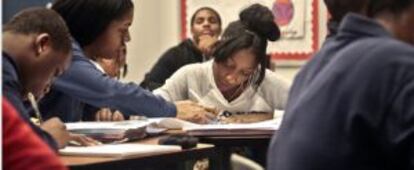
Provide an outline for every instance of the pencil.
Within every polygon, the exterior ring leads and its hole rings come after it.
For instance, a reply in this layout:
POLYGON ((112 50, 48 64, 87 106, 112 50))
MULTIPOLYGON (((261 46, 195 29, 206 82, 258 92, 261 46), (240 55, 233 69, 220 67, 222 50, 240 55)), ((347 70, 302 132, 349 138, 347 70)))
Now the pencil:
POLYGON ((28 96, 28 99, 30 103, 33 108, 37 118, 38 119, 40 124, 44 123, 43 122, 43 120, 40 112, 38 106, 37 102, 34 96, 31 92, 29 92, 27 98, 28 96))

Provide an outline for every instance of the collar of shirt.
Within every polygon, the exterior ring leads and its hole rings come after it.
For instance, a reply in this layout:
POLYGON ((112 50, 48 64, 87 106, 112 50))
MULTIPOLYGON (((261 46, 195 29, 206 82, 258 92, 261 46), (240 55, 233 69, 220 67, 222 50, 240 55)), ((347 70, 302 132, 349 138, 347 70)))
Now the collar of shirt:
POLYGON ((95 67, 95 68, 105 74, 106 74, 105 70, 103 68, 100 64, 93 60, 89 59, 89 60, 95 67))
POLYGON ((387 31, 384 27, 374 20, 361 15, 360 15, 353 13, 349 13, 351 14, 346 15, 341 24, 339 28, 338 35, 339 36, 341 36, 351 34, 356 34, 368 36, 383 37, 392 37, 391 33, 387 31))
POLYGON ((327 26, 328 24, 328 28, 329 32, 327 36, 328 37, 336 36, 336 35, 338 31, 339 26, 340 22, 339 24, 338 22, 333 20, 329 20, 327 26))

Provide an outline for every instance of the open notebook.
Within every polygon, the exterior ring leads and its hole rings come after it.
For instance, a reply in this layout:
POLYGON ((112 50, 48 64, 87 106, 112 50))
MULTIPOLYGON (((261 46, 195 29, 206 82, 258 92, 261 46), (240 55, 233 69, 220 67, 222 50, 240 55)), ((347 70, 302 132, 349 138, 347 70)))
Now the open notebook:
POLYGON ((163 119, 158 119, 154 122, 157 122, 160 127, 171 129, 181 129, 186 132, 190 135, 199 136, 229 136, 252 135, 272 135, 279 127, 281 123, 282 118, 280 118, 259 122, 255 123, 233 124, 207 124, 203 125, 201 124, 197 124, 174 118, 161 118, 163 119))
POLYGON ((150 153, 161 153, 177 151, 181 150, 181 146, 163 145, 157 145, 137 144, 116 144, 112 145, 102 145, 83 147, 75 147, 69 146, 59 150, 60 155, 83 156, 87 156, 108 157, 124 157, 133 156, 150 153))

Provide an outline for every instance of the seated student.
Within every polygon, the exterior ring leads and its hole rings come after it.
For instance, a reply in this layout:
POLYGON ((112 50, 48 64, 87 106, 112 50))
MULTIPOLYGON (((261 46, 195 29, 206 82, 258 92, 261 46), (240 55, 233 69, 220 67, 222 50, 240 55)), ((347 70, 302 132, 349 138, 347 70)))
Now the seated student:
POLYGON ((333 57, 316 76, 306 89, 286 113, 277 135, 273 139, 270 146, 268 160, 268 169, 287 170, 308 170, 313 169, 324 170, 333 169, 338 170, 361 169, 367 170, 388 169, 413 169, 414 119, 414 54, 414 38, 413 34, 414 24, 414 0, 369 0, 366 12, 367 16, 350 13, 343 19, 333 43, 336 51, 331 57, 333 57))
POLYGON ((189 120, 195 116, 200 117, 204 120, 209 120, 212 116, 202 107, 194 103, 170 103, 159 97, 155 96, 150 92, 141 88, 137 85, 132 83, 126 84, 112 78, 97 69, 92 61, 96 61, 98 57, 116 57, 119 50, 124 44, 130 40, 129 29, 133 19, 133 4, 131 0, 89 0, 85 1, 73 0, 56 0, 52 6, 52 9, 58 12, 66 22, 73 37, 73 57, 72 62, 67 71, 54 82, 51 88, 51 92, 41 102, 41 110, 45 117, 58 116, 65 122, 79 121, 83 117, 82 113, 85 104, 98 108, 109 108, 121 111, 125 117, 138 114, 150 117, 176 117, 189 120))
MULTIPOLYGON (((126 73, 126 46, 123 46, 119 51, 119 55, 114 58, 98 58, 97 61, 92 61, 98 69, 99 70, 110 77, 116 79, 120 79, 122 73, 124 77, 126 73)), ((120 111, 116 110, 112 110, 109 108, 96 108, 92 106, 88 105, 85 105, 83 117, 82 120, 87 121, 121 121, 125 120, 124 116, 123 115, 120 111)))
POLYGON ((84 145, 93 145, 97 144, 95 141, 82 135, 70 134, 66 131, 65 125, 57 117, 52 117, 41 123, 39 127, 34 124, 30 121, 30 115, 28 109, 23 103, 28 100, 27 96, 30 91, 39 100, 48 90, 53 78, 61 74, 67 67, 71 58, 70 43, 70 34, 62 18, 54 11, 41 8, 35 8, 23 11, 14 17, 4 26, 3 33, 3 54, 2 58, 3 66, 3 94, 14 106, 19 112, 25 121, 27 121, 37 134, 41 136, 53 149, 61 148, 65 146, 68 139, 76 141, 84 145), (48 17, 48 20, 43 19, 48 17))
POLYGON ((40 137, 54 149, 61 148, 65 146, 69 138, 69 135, 65 128, 64 124, 58 119, 54 118, 46 121, 38 127, 30 121, 30 117, 27 109, 23 103, 27 98, 28 93, 31 92, 37 97, 41 97, 47 90, 53 77, 60 75, 68 65, 70 58, 70 45, 69 32, 63 21, 55 11, 40 8, 24 10, 11 19, 3 28, 3 45, 2 62, 3 66, 2 75, 2 84, 3 94, 19 112, 22 117, 40 137))
POLYGON ((191 18, 190 24, 191 26, 192 39, 185 40, 178 45, 170 49, 162 55, 153 67, 150 72, 146 74, 145 78, 140 85, 144 88, 146 88, 152 91, 157 88, 162 86, 169 77, 181 67, 188 64, 202 62, 208 60, 211 56, 212 49, 215 45, 221 32, 221 26, 222 24, 220 16, 217 11, 209 7, 201 7, 195 12, 191 18))
POLYGON ((340 23, 345 15, 349 12, 364 13, 366 6, 366 0, 351 1, 349 0, 324 0, 331 17, 328 22, 327 26, 329 30, 329 32, 321 48, 317 54, 304 66, 302 68, 296 76, 289 93, 288 103, 287 109, 290 109, 289 104, 295 103, 296 98, 305 92, 306 87, 314 80, 314 78, 324 67, 332 58, 333 54, 337 52, 337 48, 331 48, 334 46, 338 46, 334 40, 337 34, 338 28, 340 23))
POLYGON ((22 169, 43 170, 45 169, 62 170, 66 169, 60 160, 56 155, 32 130, 16 111, 12 105, 8 102, 6 98, 3 98, 2 105, 2 141, 3 169, 22 169))
POLYGON ((269 61, 266 55, 267 40, 274 41, 278 39, 280 35, 278 26, 274 23, 274 19, 271 11, 267 8, 258 4, 254 4, 240 13, 240 20, 231 23, 226 29, 213 54, 214 60, 207 62, 188 65, 178 70, 172 77, 167 80, 165 85, 154 91, 154 94, 160 95, 169 101, 192 100, 208 107, 214 107, 220 110, 224 110, 236 113, 248 113, 259 112, 263 114, 246 114, 233 121, 240 122, 247 122, 271 119, 275 110, 280 109, 284 109, 287 98, 288 90, 288 84, 283 81, 273 72, 266 69, 267 62, 269 61))

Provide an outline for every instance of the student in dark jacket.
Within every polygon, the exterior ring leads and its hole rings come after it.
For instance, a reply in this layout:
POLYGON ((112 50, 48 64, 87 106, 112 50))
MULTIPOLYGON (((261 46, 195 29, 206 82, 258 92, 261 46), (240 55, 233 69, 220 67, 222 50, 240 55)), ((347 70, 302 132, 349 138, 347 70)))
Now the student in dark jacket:
POLYGON ((61 17, 55 12, 51 10, 40 8, 35 8, 22 11, 14 17, 4 26, 3 30, 2 77, 2 86, 3 94, 17 110, 20 114, 23 120, 53 149, 61 148, 65 146, 69 138, 69 135, 65 128, 64 124, 57 118, 53 118, 42 123, 40 127, 31 122, 29 113, 23 102, 28 100, 27 96, 29 92, 33 93, 35 97, 40 98, 46 93, 53 78, 61 74, 67 67, 71 58, 69 31, 61 17))
POLYGON ((191 31, 193 38, 185 40, 178 45, 171 48, 160 57, 149 73, 146 74, 144 79, 140 85, 144 88, 151 90, 161 87, 170 76, 183 66, 188 64, 202 62, 210 59, 212 51, 216 43, 221 32, 221 17, 217 11, 209 7, 203 7, 196 10, 196 11, 191 18, 191 31))
MULTIPOLYGON (((324 0, 331 17, 328 22, 327 26, 329 31, 323 44, 319 52, 315 54, 309 62, 305 65, 303 67, 296 76, 289 93, 288 105, 291 104, 295 103, 296 98, 297 98, 306 91, 306 87, 314 80, 314 78, 324 67, 332 58, 332 54, 334 54, 337 49, 332 47, 337 34, 339 25, 345 15, 350 12, 359 13, 363 14, 366 9, 366 4, 367 0, 349 1, 351 0, 324 0), (331 55, 324 55, 329 54, 331 55)), ((286 108, 289 109, 289 106, 286 108)))
POLYGON ((272 140, 269 151, 268 160, 268 169, 287 170, 308 170, 313 169, 324 170, 333 169, 337 170, 360 169, 368 170, 387 169, 414 169, 414 104, 414 38, 413 34, 414 24, 414 0, 369 0, 367 14, 370 18, 352 13, 347 15, 341 23, 337 36, 332 43, 332 48, 336 49, 334 53, 326 53, 322 55, 333 57, 317 75, 287 112, 277 134, 272 140))
POLYGON ((210 120, 212 116, 202 107, 194 103, 179 103, 175 104, 167 102, 160 97, 155 96, 150 92, 133 83, 123 83, 106 75, 96 67, 97 58, 103 57, 110 58, 116 57, 120 49, 130 40, 129 29, 133 19, 133 4, 131 0, 58 0, 52 5, 52 9, 58 12, 66 22, 73 37, 72 47, 73 57, 72 62, 67 71, 54 82, 51 88, 51 92, 42 100, 41 106, 41 110, 45 117, 57 116, 66 122, 78 121, 81 120, 85 104, 98 108, 103 108, 107 107, 112 109, 121 111, 127 119, 129 116, 138 114, 150 117, 177 117, 182 119, 191 120, 195 117, 204 121, 210 120))

